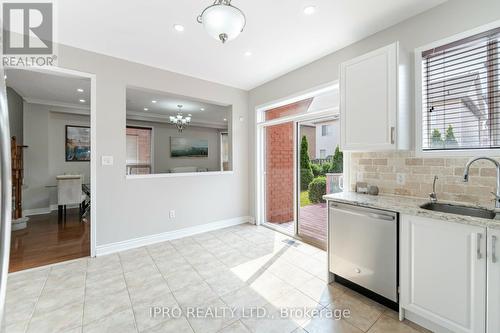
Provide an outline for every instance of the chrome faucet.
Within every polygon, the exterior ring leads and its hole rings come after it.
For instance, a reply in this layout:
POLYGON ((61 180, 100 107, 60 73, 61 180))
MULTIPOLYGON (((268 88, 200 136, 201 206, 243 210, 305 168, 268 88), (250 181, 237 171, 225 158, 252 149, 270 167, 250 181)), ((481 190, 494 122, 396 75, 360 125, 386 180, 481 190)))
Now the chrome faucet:
POLYGON ((473 158, 466 163, 463 179, 464 182, 468 182, 469 176, 469 169, 472 163, 473 163, 478 160, 486 160, 490 161, 495 164, 496 168, 496 193, 491 192, 495 197, 495 206, 496 210, 500 210, 500 163, 497 161, 491 158, 487 157, 476 157, 478 158, 473 158))
POLYGON ((429 195, 431 203, 432 202, 437 202, 436 185, 436 181, 438 180, 438 176, 434 176, 433 185, 433 189, 432 191, 429 195))

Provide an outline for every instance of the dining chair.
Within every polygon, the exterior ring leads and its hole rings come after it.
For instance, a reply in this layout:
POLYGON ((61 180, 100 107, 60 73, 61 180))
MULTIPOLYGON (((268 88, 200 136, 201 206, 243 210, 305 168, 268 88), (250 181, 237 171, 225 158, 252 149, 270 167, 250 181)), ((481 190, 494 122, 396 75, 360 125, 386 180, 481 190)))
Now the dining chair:
POLYGON ((64 218, 66 218, 66 209, 67 205, 74 205, 78 204, 80 208, 80 216, 81 214, 81 208, 82 202, 84 202, 86 198, 86 194, 82 192, 82 187, 83 177, 80 175, 60 175, 56 177, 57 181, 57 190, 58 206, 59 218, 64 214, 64 218))

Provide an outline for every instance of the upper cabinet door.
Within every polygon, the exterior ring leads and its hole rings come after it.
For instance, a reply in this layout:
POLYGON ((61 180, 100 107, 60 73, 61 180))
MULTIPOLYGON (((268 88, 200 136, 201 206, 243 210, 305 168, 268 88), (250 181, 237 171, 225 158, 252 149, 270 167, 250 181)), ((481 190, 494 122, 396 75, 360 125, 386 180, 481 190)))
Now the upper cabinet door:
POLYGON ((387 46, 341 64, 340 71, 340 90, 341 140, 342 149, 348 151, 374 151, 398 149, 397 141, 398 105, 398 42, 387 46))
POLYGON ((487 302, 487 319, 488 317, 487 326, 487 333, 496 333, 500 332, 500 257, 500 230, 498 229, 488 228, 488 250, 487 279, 488 283, 487 302))

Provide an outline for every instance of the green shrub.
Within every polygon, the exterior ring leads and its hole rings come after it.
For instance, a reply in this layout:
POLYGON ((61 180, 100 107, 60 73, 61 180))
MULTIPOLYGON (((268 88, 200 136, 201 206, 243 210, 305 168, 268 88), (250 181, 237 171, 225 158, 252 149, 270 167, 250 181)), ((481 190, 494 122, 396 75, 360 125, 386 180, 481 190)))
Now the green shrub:
POLYGON ((317 177, 310 183, 308 189, 308 193, 309 199, 311 203, 316 203, 325 202, 325 201, 322 196, 326 194, 326 178, 324 177, 317 177))
POLYGON ((432 131, 431 138, 431 147, 434 148, 443 148, 444 146, 444 140, 443 140, 441 132, 440 133, 439 129, 435 129, 432 131))
POLYGON ((329 171, 331 173, 342 173, 343 171, 343 154, 340 150, 339 146, 337 146, 335 150, 335 151, 334 155, 332 159, 332 163, 331 167, 329 171))
POLYGON ((454 134, 453 126, 451 125, 450 124, 445 133, 445 138, 444 142, 446 147, 449 148, 454 148, 458 147, 458 143, 454 134))
POLYGON ((323 175, 325 174, 322 174, 322 169, 321 165, 317 164, 311 164, 311 167, 314 177, 317 177, 323 175))
POLYGON ((300 180, 301 190, 303 191, 307 190, 309 185, 312 181, 314 178, 313 171, 312 173, 311 168, 307 168, 309 169, 301 169, 300 172, 300 180))
POLYGON ((328 163, 323 163, 321 166, 322 169, 321 176, 325 176, 327 172, 328 173, 329 173, 332 166, 332 164, 327 162, 328 163))
POLYGON ((303 136, 301 140, 300 159, 300 186, 301 190, 307 190, 309 185, 314 177, 308 153, 308 142, 306 136, 303 136))

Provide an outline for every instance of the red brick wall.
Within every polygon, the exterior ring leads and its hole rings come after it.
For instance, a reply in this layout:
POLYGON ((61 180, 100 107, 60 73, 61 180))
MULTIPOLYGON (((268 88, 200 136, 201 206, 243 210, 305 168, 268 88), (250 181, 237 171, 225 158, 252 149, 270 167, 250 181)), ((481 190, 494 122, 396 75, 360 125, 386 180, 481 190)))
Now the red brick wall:
POLYGON ((266 128, 266 184, 267 188, 266 197, 266 218, 268 222, 280 223, 292 221, 294 216, 293 199, 293 186, 294 182, 293 165, 293 146, 294 139, 293 122, 272 126, 266 128))
POLYGON ((265 119, 270 120, 283 117, 285 116, 289 116, 305 112, 309 107, 313 99, 312 97, 308 99, 304 100, 276 108, 269 110, 265 112, 265 119))
MULTIPOLYGON (((266 127, 266 218, 267 222, 278 223, 283 223, 293 221, 294 217, 294 202, 293 198, 294 184, 294 133, 293 122, 285 123, 266 127)), ((309 99, 267 111, 266 112, 266 120, 268 120, 300 113, 305 112, 313 99, 309 99)))
POLYGON ((134 135, 138 136, 138 150, 139 164, 151 164, 151 130, 146 128, 126 127, 126 135, 134 135))

